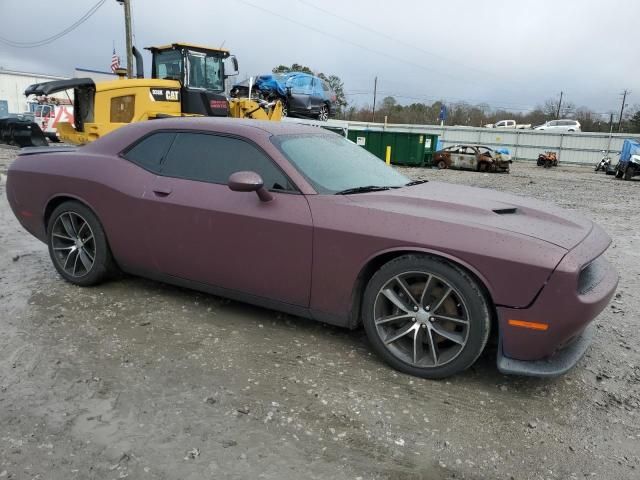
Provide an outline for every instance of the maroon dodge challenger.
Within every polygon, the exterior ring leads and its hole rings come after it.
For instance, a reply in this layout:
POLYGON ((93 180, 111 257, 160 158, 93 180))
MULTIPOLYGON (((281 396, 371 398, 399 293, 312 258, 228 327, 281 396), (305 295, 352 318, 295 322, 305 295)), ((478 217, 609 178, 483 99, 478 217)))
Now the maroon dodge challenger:
POLYGON ((571 212, 534 200, 488 190, 424 181, 411 181, 345 138, 318 128, 281 123, 207 118, 183 118, 134 123, 81 148, 23 149, 8 171, 7 196, 16 216, 25 229, 47 244, 54 267, 65 280, 81 286, 96 285, 118 270, 350 328, 363 324, 373 349, 394 368, 424 378, 442 378, 464 370, 477 360, 492 333, 498 340, 497 369, 510 374, 550 376, 565 372, 580 359, 590 342, 589 323, 605 308, 616 288, 619 276, 603 255, 611 240, 600 226, 571 212))

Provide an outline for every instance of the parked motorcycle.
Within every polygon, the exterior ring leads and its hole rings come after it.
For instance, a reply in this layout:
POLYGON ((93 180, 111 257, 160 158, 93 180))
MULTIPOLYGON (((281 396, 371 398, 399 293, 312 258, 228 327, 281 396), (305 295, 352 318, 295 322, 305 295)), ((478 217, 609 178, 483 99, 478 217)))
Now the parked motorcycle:
POLYGON ((600 160, 595 166, 595 172, 597 172, 601 170, 605 172, 609 172, 608 171, 611 167, 611 158, 608 154, 608 152, 602 151, 603 155, 603 156, 600 160))

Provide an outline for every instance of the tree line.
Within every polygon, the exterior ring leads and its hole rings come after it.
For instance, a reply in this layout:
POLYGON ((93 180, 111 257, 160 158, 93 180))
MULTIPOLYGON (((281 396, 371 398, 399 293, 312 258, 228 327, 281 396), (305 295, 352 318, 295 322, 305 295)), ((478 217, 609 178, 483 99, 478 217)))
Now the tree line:
MULTIPOLYGON (((561 105, 558 113, 558 101, 550 99, 532 110, 524 112, 515 112, 499 108, 493 108, 487 104, 472 104, 465 102, 457 102, 453 103, 438 101, 431 104, 423 103, 400 104, 394 97, 389 96, 382 99, 375 111, 375 122, 383 122, 386 117, 388 123, 414 124, 439 124, 441 108, 445 106, 447 112, 446 125, 467 126, 479 127, 495 123, 501 120, 513 119, 519 124, 529 124, 536 126, 557 118, 574 119, 580 122, 583 131, 598 132, 609 132, 612 126, 614 134, 618 132, 619 124, 619 114, 604 115, 593 111, 587 107, 578 107, 568 102, 561 105)), ((373 122, 373 105, 356 106, 348 105, 342 111, 339 118, 356 121, 373 122)), ((619 130, 624 133, 640 133, 640 106, 636 106, 624 115, 619 130)))

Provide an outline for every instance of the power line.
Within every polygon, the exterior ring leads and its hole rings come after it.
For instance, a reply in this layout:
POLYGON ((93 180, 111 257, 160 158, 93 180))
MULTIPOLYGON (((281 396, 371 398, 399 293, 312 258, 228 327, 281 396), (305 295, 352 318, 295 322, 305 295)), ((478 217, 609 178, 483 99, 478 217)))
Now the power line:
POLYGON ((94 5, 74 23, 60 32, 56 34, 41 40, 29 42, 17 41, 11 40, 4 37, 0 36, 0 42, 15 48, 33 48, 43 46, 53 42, 54 41, 69 33, 86 21, 107 1, 105 0, 100 0, 94 5))
MULTIPOLYGON (((372 28, 368 26, 336 14, 335 13, 312 4, 304 0, 297 0, 301 3, 306 6, 343 21, 356 26, 362 29, 383 37, 387 39, 416 50, 444 61, 448 63, 454 63, 459 64, 463 62, 453 60, 437 53, 427 50, 409 42, 399 39, 388 34, 372 28)), ((465 71, 474 71, 481 74, 496 77, 500 77, 494 73, 465 65, 465 71)))
POLYGON ((476 83, 458 75, 454 75, 426 67, 423 65, 386 53, 352 41, 348 39, 319 29, 311 25, 306 24, 290 18, 273 11, 252 3, 245 0, 239 0, 241 3, 282 19, 289 22, 303 27, 309 30, 314 31, 323 35, 337 40, 344 43, 348 43, 352 45, 375 54, 383 56, 412 66, 426 71, 439 73, 439 75, 448 77, 458 82, 474 84, 476 83))

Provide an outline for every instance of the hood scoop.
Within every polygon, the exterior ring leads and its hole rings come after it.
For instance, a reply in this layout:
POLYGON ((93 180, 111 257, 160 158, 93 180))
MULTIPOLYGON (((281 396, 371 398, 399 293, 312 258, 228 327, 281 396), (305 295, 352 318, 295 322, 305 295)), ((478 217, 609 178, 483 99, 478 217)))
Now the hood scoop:
POLYGON ((497 214, 501 215, 514 214, 518 211, 516 207, 510 207, 508 208, 501 208, 493 209, 492 211, 497 214))

